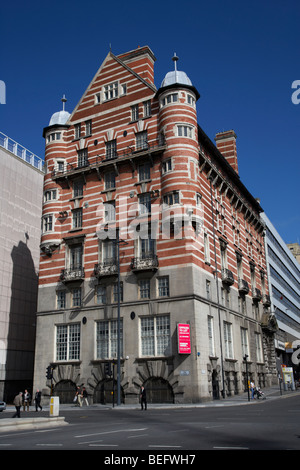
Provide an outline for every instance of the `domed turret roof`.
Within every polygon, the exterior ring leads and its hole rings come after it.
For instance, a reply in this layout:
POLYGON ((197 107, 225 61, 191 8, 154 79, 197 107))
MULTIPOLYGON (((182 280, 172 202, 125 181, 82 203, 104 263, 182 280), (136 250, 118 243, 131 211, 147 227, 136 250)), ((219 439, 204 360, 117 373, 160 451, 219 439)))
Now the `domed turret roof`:
POLYGON ((184 71, 179 71, 178 72, 176 63, 178 59, 178 57, 175 53, 172 59, 174 61, 175 65, 175 70, 173 71, 168 72, 162 82, 161 87, 164 87, 175 84, 181 84, 191 86, 193 86, 191 81, 187 75, 184 71))
POLYGON ((191 80, 185 72, 177 70, 177 65, 178 57, 175 52, 172 60, 173 60, 175 65, 174 70, 167 73, 162 81, 161 86, 157 93, 157 95, 164 91, 168 88, 175 88, 178 86, 182 86, 186 87, 191 90, 195 93, 197 99, 201 96, 193 85, 191 80))
POLYGON ((56 112, 52 115, 50 120, 49 122, 49 126, 56 125, 65 125, 69 118, 71 114, 69 112, 65 111, 65 102, 68 100, 64 97, 66 96, 64 94, 63 97, 61 100, 63 103, 63 109, 60 111, 56 112))
POLYGON ((62 110, 63 111, 56 112, 52 115, 50 120, 49 122, 49 126, 56 125, 65 125, 68 120, 70 116, 70 113, 66 111, 62 110))

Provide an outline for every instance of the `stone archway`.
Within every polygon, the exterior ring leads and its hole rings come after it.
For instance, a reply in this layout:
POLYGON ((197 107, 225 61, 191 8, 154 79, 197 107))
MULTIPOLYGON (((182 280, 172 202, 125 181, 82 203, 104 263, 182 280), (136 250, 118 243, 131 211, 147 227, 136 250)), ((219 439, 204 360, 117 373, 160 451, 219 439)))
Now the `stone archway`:
POLYGON ((59 400, 61 404, 63 404, 72 403, 76 392, 76 384, 70 380, 62 380, 55 384, 54 391, 54 395, 59 397, 59 400))
POLYGON ((147 396, 147 403, 174 403, 174 396, 173 389, 167 380, 160 377, 151 377, 146 380, 144 385, 146 390, 147 396))
MULTIPOLYGON (((93 399, 93 403, 110 404, 117 403, 117 381, 112 379, 104 379, 98 383, 94 389, 93 399)), ((121 386, 121 403, 124 403, 124 392, 121 386)))

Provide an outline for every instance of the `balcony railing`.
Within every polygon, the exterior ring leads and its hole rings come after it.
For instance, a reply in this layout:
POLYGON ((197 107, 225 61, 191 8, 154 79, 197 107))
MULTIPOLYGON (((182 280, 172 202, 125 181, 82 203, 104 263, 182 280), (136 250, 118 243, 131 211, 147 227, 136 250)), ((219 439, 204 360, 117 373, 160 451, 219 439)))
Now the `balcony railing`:
POLYGON ((128 146, 127 149, 122 152, 114 152, 113 154, 109 154, 93 156, 88 156, 83 165, 79 165, 78 162, 70 163, 66 163, 64 169, 54 169, 52 172, 52 179, 58 179, 84 172, 88 172, 92 170, 97 170, 102 167, 120 162, 127 159, 132 159, 143 155, 147 155, 162 152, 166 147, 164 139, 160 139, 151 141, 141 147, 133 146, 128 146))
POLYGON ((226 268, 222 268, 221 272, 222 280, 225 283, 229 285, 232 285, 234 282, 234 278, 233 274, 230 270, 226 268))
POLYGON ((246 294, 249 293, 249 287, 248 282, 241 278, 239 278, 238 281, 238 289, 241 293, 242 292, 246 294))
POLYGON ((157 270, 159 265, 158 259, 157 255, 153 254, 150 254, 150 255, 139 257, 132 258, 131 265, 131 269, 134 271, 153 270, 157 270))
POLYGON ((61 273, 60 278, 62 282, 67 282, 79 280, 83 280, 85 276, 84 269, 85 268, 79 267, 78 268, 62 269, 61 273))
POLYGON ((44 162, 41 158, 34 154, 23 146, 1 132, 0 133, 0 146, 4 148, 18 157, 22 160, 36 168, 41 171, 43 171, 44 162))
POLYGON ((98 278, 104 276, 116 275, 118 274, 118 270, 117 261, 115 258, 110 258, 112 259, 107 259, 104 261, 100 263, 95 264, 94 269, 94 276, 98 278))
POLYGON ((256 288, 252 288, 252 296, 254 300, 256 300, 260 301, 262 299, 262 295, 260 289, 256 288))

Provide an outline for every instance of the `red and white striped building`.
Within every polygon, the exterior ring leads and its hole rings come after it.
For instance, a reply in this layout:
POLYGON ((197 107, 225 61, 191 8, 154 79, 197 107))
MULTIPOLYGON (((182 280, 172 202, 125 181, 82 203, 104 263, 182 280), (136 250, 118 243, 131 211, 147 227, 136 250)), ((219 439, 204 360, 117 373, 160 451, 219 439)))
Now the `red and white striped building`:
POLYGON ((105 365, 117 359, 118 265, 120 270, 120 379, 122 399, 126 403, 138 402, 140 385, 145 384, 149 402, 195 402, 243 392, 246 386, 246 354, 249 376, 262 386, 269 384, 276 378, 274 351, 274 326, 270 315, 264 246, 264 226, 260 218, 261 206, 242 183, 238 175, 236 136, 233 131, 216 134, 216 146, 197 123, 196 103, 200 96, 187 75, 177 69, 177 59, 174 55, 174 70, 167 73, 159 90, 154 83, 154 53, 147 46, 116 56, 110 51, 71 115, 64 109, 54 114, 43 133, 46 141, 43 218, 40 264, 35 373, 35 387, 42 389, 45 396, 50 393, 50 382, 45 379, 46 366, 53 365, 53 388, 64 402, 72 399, 76 385, 85 383, 91 402, 111 402, 112 377, 107 376, 105 365), (117 232, 120 240, 118 264, 117 232))

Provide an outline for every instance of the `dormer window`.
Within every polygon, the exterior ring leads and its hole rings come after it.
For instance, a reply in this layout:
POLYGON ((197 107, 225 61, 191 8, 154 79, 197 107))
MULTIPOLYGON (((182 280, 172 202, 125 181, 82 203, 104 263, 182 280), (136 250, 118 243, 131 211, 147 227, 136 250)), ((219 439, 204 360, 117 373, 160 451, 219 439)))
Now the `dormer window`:
POLYGON ((124 95, 126 95, 127 91, 127 84, 125 83, 121 84, 119 81, 115 81, 102 87, 101 91, 95 94, 95 105, 108 101, 115 99, 124 95))

